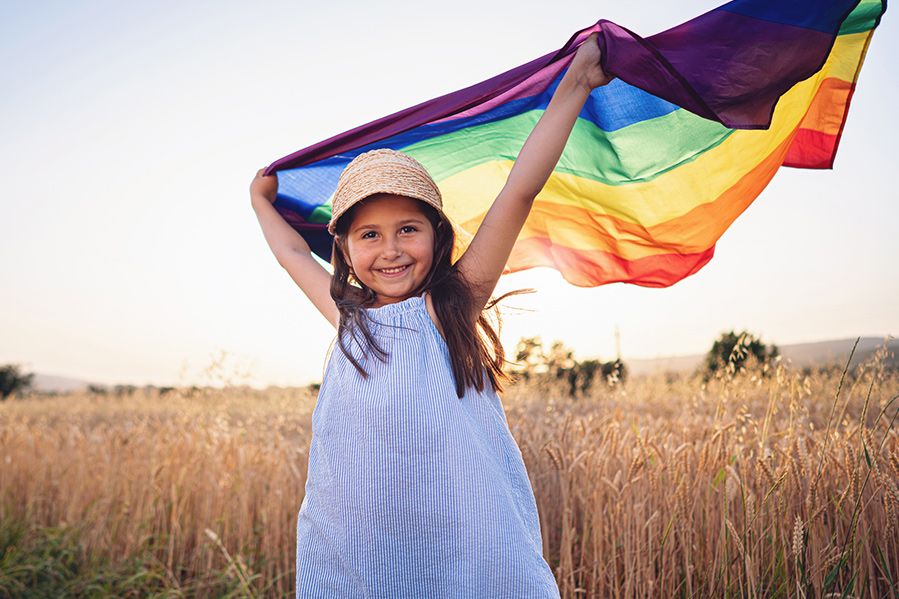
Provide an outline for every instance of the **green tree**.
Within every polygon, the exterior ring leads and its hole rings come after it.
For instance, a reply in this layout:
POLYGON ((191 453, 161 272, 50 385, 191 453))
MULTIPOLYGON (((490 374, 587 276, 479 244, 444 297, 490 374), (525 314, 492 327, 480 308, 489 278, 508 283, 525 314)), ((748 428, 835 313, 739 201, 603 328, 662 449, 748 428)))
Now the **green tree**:
POLYGON ((761 364, 770 364, 779 354, 779 350, 776 345, 766 345, 756 336, 744 330, 738 334, 734 330, 721 334, 707 354, 704 366, 703 379, 707 381, 718 373, 723 372, 733 374, 744 371, 748 360, 754 360, 761 364))
POLYGON ((552 344, 549 352, 543 356, 543 363, 547 374, 557 379, 563 378, 569 373, 575 370, 578 364, 573 355, 573 351, 565 346, 561 341, 555 340, 552 344))
POLYGON ((520 338, 516 348, 516 361, 510 372, 528 381, 532 380, 544 384, 551 384, 555 381, 566 384, 571 397, 576 398, 579 393, 588 394, 595 381, 600 377, 611 385, 623 382, 626 377, 626 366, 619 360, 604 362, 593 359, 579 361, 575 359, 573 351, 558 340, 554 341, 547 352, 540 337, 520 338))
POLYGON ((580 362, 575 362, 567 374, 569 385, 569 393, 571 397, 576 398, 578 391, 585 394, 589 392, 596 376, 597 372, 601 372, 602 364, 599 360, 590 359, 580 362))
POLYGON ((14 393, 31 389, 34 373, 30 373, 26 374, 22 372, 20 366, 15 364, 8 364, 0 367, 0 400, 5 400, 14 393))
POLYGON ((519 340, 516 347, 516 357, 513 366, 508 370, 513 374, 521 377, 526 381, 537 375, 539 371, 545 367, 545 359, 542 340, 538 337, 526 337, 519 340))
POLYGON ((624 383, 628 376, 627 366, 618 357, 616 360, 602 363, 602 376, 611 384, 624 383))
POLYGON ((118 384, 113 387, 113 394, 119 397, 128 396, 132 396, 137 390, 137 386, 130 384, 118 384))

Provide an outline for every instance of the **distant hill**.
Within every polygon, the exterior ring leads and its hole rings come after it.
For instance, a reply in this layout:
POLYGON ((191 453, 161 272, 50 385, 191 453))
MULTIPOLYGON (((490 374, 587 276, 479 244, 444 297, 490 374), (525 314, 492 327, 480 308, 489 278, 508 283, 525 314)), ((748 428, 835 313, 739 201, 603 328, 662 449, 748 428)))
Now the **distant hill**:
MULTIPOLYGON (((856 339, 845 339, 786 345, 777 345, 784 360, 799 368, 810 366, 845 365, 856 339)), ((642 359, 623 359, 632 375, 640 375, 667 372, 690 372, 697 368, 705 359, 705 354, 642 359)), ((870 358, 875 351, 886 343, 888 350, 892 355, 887 357, 887 363, 895 367, 899 367, 899 340, 893 339, 885 342, 885 338, 867 337, 860 340, 852 361, 850 368, 870 358)))
POLYGON ((87 390, 88 385, 96 383, 74 378, 54 375, 35 373, 32 382, 32 387, 39 392, 58 392, 62 393, 83 391, 87 390))

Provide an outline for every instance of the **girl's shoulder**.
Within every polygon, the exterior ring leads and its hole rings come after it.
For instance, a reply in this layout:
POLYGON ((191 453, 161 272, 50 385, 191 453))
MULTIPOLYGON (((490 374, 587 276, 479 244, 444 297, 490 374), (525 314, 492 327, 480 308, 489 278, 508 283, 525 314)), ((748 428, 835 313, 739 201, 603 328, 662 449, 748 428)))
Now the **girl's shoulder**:
POLYGON ((433 305, 432 299, 430 293, 426 291, 424 294, 425 303, 427 311, 429 315, 435 326, 445 341, 445 334, 433 305))

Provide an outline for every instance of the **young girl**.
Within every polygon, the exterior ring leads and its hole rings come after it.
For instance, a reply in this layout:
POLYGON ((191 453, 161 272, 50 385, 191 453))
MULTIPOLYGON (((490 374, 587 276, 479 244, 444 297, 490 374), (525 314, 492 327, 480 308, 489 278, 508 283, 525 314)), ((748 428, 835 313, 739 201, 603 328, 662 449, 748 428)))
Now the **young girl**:
POLYGON ((535 498, 519 448, 510 432, 499 396, 504 356, 500 341, 484 315, 495 287, 536 196, 555 167, 582 106, 593 88, 607 83, 594 33, 578 50, 548 106, 525 143, 505 183, 464 254, 451 264, 455 230, 443 212, 440 190, 420 162, 388 148, 359 154, 342 172, 332 202, 333 276, 315 261, 307 244, 273 208, 278 178, 258 172, 251 185, 252 203, 267 241, 278 261, 336 330, 339 350, 330 352, 313 416, 307 481, 297 523, 297 598, 559 597, 558 586, 545 559, 535 498))

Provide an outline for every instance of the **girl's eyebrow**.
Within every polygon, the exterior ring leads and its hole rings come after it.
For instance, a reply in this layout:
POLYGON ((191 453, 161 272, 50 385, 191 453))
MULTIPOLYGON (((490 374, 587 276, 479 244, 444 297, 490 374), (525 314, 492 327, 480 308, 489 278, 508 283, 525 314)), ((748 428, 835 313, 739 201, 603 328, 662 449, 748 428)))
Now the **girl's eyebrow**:
MULTIPOLYGON (((397 225, 400 226, 410 223, 414 223, 423 224, 423 221, 418 218, 409 218, 398 222, 397 225)), ((359 225, 353 228, 353 232, 357 231, 361 229, 379 229, 379 226, 375 224, 365 224, 363 225, 359 225)))

